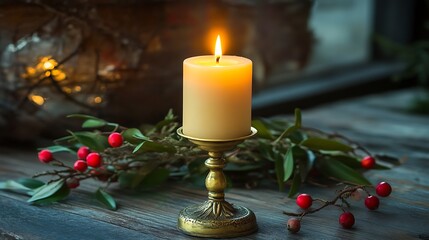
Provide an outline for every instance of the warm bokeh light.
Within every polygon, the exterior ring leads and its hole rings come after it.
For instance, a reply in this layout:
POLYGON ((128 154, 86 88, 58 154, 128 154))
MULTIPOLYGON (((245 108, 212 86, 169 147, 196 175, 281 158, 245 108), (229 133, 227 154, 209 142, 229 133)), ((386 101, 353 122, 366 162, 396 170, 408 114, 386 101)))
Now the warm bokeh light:
POLYGON ((52 70, 57 64, 57 63, 54 59, 50 59, 46 61, 43 64, 43 68, 45 71, 48 70, 52 70))
POLYGON ((62 89, 65 93, 70 94, 72 93, 72 89, 69 87, 63 87, 62 89))
POLYGON ((27 67, 26 70, 28 75, 30 76, 34 76, 36 73, 36 69, 32 67, 27 67))
POLYGON ((61 81, 65 79, 66 78, 66 74, 61 70, 56 69, 51 71, 52 75, 56 81, 61 81))
POLYGON ((94 98, 93 101, 95 104, 99 104, 104 100, 99 96, 98 96, 94 98))
POLYGON ((29 99, 34 103, 40 106, 42 106, 45 102, 45 100, 42 96, 38 95, 31 94, 30 96, 29 94, 29 99))
POLYGON ((220 35, 218 35, 216 41, 215 50, 215 54, 216 62, 219 62, 222 55, 222 48, 221 44, 220 35))

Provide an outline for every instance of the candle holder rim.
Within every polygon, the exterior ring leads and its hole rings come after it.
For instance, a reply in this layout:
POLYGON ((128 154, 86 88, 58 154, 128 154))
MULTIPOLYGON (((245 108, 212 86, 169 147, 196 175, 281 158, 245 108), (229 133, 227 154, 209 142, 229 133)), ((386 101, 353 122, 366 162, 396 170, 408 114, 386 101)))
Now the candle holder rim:
POLYGON ((249 129, 252 131, 248 135, 236 138, 228 139, 211 139, 199 138, 190 136, 183 133, 183 126, 181 127, 179 127, 176 132, 179 136, 186 138, 190 140, 206 142, 230 142, 243 140, 249 138, 253 136, 258 132, 256 128, 252 127, 249 129))

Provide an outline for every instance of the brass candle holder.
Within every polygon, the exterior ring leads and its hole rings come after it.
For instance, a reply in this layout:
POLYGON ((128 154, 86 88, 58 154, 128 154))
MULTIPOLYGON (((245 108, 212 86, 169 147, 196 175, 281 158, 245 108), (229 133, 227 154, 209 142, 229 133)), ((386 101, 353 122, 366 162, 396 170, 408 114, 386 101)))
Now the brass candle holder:
POLYGON ((249 135, 238 138, 225 140, 215 139, 201 139, 185 135, 181 126, 177 131, 178 135, 182 136, 198 146, 201 149, 208 152, 209 158, 205 161, 205 165, 210 169, 205 181, 205 185, 208 191, 208 200, 201 204, 192 205, 187 207, 180 212, 178 220, 178 228, 185 233, 189 235, 201 237, 222 238, 235 237, 247 235, 256 231, 257 227, 255 214, 247 208, 231 204, 224 199, 224 190, 227 185, 226 179, 223 170, 225 166, 224 152, 233 149, 241 142, 257 133, 256 129, 252 127, 249 135))

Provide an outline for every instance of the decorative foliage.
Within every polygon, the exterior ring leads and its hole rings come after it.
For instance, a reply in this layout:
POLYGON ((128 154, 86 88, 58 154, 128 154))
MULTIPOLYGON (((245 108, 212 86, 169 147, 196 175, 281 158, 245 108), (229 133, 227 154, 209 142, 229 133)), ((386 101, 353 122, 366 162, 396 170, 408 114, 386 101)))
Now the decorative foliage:
MULTIPOLYGON (((60 168, 37 174, 33 177, 53 176, 46 184, 34 179, 0 182, 0 189, 14 190, 26 193, 32 197, 27 201, 37 204, 43 204, 57 201, 66 197, 72 189, 77 188, 85 179, 95 179, 105 183, 104 187, 98 189, 95 196, 103 205, 114 211, 117 207, 115 200, 105 191, 112 183, 118 182, 120 187, 139 191, 154 188, 170 178, 183 179, 201 184, 208 171, 204 164, 207 154, 186 140, 176 136, 176 130, 179 125, 171 109, 164 119, 155 125, 145 125, 141 128, 128 128, 91 116, 78 114, 70 115, 70 118, 82 120, 82 131, 69 131, 69 135, 54 141, 55 145, 43 149, 39 154, 40 161, 60 168), (73 168, 68 160, 64 160, 54 157, 58 152, 71 153, 73 160, 78 158, 73 168), (88 147, 93 153, 89 154, 88 147)), ((360 160, 363 155, 371 155, 364 147, 336 133, 326 133, 320 130, 304 127, 301 122, 300 109, 296 109, 294 123, 279 119, 261 119, 253 121, 253 126, 258 129, 258 136, 241 143, 236 150, 228 153, 226 157, 229 163, 225 169, 227 176, 234 179, 234 183, 240 183, 249 188, 257 186, 260 182, 267 181, 277 182, 280 191, 285 191, 285 186, 289 186, 289 197, 295 196, 302 182, 324 185, 335 182, 344 182, 357 185, 372 185, 361 173, 368 170, 368 166, 362 167, 360 160)), ((396 159, 372 155, 377 161, 374 165, 374 169, 389 169, 377 162, 383 159, 389 159, 391 164, 397 163, 396 159)))

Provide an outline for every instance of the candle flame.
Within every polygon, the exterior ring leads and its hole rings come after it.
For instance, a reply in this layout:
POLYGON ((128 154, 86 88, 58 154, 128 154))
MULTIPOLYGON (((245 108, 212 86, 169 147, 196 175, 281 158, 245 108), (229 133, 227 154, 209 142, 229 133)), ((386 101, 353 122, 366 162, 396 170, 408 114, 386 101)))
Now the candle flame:
POLYGON ((222 55, 222 51, 221 44, 220 36, 218 34, 215 47, 215 53, 216 63, 219 63, 220 59, 222 55))

